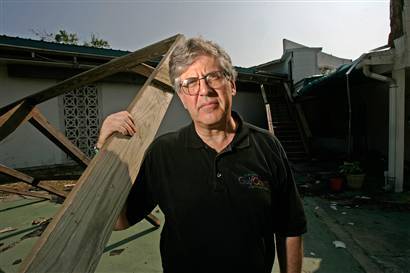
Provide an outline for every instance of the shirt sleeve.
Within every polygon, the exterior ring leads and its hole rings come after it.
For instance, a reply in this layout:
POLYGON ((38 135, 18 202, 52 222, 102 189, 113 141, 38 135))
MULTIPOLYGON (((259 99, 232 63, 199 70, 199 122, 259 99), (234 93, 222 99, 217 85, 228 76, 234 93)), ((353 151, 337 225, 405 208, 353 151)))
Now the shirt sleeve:
POLYGON ((299 236, 307 231, 307 224, 302 202, 297 189, 292 171, 289 165, 289 161, 281 144, 276 139, 278 151, 277 177, 277 186, 273 193, 272 202, 273 200, 273 219, 275 232, 286 237, 299 236))
POLYGON ((151 170, 151 161, 149 155, 146 155, 144 159, 137 177, 132 187, 127 199, 126 204, 126 215, 128 222, 132 225, 137 223, 144 219, 155 207, 157 204, 156 196, 152 188, 152 182, 153 176, 151 170))

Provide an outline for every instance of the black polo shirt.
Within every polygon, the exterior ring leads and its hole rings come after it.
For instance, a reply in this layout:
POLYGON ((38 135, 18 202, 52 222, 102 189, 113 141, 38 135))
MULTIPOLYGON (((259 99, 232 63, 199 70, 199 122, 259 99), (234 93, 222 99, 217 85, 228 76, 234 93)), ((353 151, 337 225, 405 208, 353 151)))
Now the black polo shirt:
POLYGON ((273 233, 279 233, 285 236, 295 236, 303 234, 306 230, 306 222, 303 209, 285 153, 277 138, 267 131, 244 122, 237 114, 233 112, 233 116, 238 123, 238 128, 232 143, 219 154, 203 142, 197 134, 193 124, 178 131, 161 136, 154 141, 146 152, 145 158, 137 179, 133 186, 127 201, 127 217, 131 225, 141 220, 158 204, 166 217, 161 237, 160 247, 163 268, 165 273, 203 272, 210 273, 250 272, 255 273, 271 272, 274 256, 274 246, 273 233))

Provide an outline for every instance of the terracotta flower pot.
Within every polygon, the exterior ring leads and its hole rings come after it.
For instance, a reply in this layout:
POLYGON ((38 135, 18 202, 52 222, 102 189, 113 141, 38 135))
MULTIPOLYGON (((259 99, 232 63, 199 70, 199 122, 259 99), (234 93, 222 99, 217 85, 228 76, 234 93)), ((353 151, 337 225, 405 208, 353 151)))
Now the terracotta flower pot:
POLYGON ((329 183, 329 187, 332 192, 340 192, 342 190, 343 184, 343 178, 341 177, 332 177, 334 178, 330 178, 329 183))

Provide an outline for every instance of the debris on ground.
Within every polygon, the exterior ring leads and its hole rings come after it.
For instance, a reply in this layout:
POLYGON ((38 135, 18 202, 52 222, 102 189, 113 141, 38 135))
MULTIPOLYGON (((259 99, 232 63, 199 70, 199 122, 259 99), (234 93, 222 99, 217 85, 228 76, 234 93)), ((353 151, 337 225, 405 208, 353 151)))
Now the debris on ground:
POLYGON ((0 234, 12 231, 17 230, 17 228, 9 227, 5 227, 7 228, 0 229, 0 234))
POLYGON ((45 222, 50 220, 52 218, 47 219, 43 217, 39 217, 39 218, 32 221, 32 225, 39 225, 44 223, 45 222))
POLYGON ((364 196, 356 196, 355 198, 367 200, 370 200, 371 198, 372 197, 364 196))
POLYGON ((2 248, 0 248, 0 253, 5 252, 3 251, 7 251, 7 250, 12 248, 20 242, 21 241, 16 241, 14 242, 13 242, 9 244, 2 248))
POLYGON ((110 251, 109 256, 114 256, 119 255, 126 249, 117 249, 110 251))
POLYGON ((346 246, 344 242, 340 241, 333 241, 334 246, 337 248, 346 248, 346 246))
POLYGON ((50 201, 57 204, 61 204, 65 202, 64 201, 65 199, 59 196, 53 194, 52 196, 51 194, 51 199, 50 201))
POLYGON ((71 191, 74 187, 76 184, 75 183, 71 183, 69 184, 65 184, 64 187, 64 191, 71 191))
MULTIPOLYGON (((50 218, 43 221, 39 224, 38 223, 38 228, 37 228, 33 231, 23 236, 20 240, 23 240, 34 237, 40 237, 50 222, 51 222, 52 218, 50 218)), ((35 221, 34 219, 33 223, 35 221)))
MULTIPOLYGON (((41 236, 44 231, 50 222, 51 222, 52 218, 48 218, 50 219, 40 220, 39 224, 33 224, 33 223, 37 221, 38 220, 33 220, 32 224, 35 225, 38 225, 36 226, 34 231, 28 233, 23 236, 17 241, 15 241, 1 248, 0 249, 0 253, 12 248, 22 241, 29 238, 41 236)), ((2 245, 4 244, 0 245, 0 246, 4 246, 2 245)))
MULTIPOLYGON (((46 193, 46 192, 36 187, 26 183, 22 182, 6 182, 1 185, 5 185, 11 189, 22 192, 32 191, 33 192, 42 192, 46 193)), ((50 186, 60 191, 68 191, 66 190, 65 189, 65 185, 75 184, 77 180, 42 180, 38 183, 44 186, 50 186)), ((21 196, 16 194, 4 192, 0 191, 0 201, 6 201, 15 200, 15 198, 19 198, 30 199, 33 197, 29 197, 21 196)), ((55 201, 60 203, 62 199, 56 199, 55 201)))
POLYGON ((21 257, 20 259, 15 260, 12 264, 12 265, 16 265, 21 263, 22 261, 21 257))

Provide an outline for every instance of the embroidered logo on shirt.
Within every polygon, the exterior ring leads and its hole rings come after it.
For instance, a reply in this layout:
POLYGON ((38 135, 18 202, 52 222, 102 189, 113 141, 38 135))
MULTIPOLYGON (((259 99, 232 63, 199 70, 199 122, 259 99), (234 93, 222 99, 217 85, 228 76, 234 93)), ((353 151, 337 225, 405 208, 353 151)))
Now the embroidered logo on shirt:
POLYGON ((269 182, 261 179, 261 177, 255 174, 246 174, 246 175, 239 177, 238 180, 240 184, 250 189, 259 189, 263 190, 270 191, 270 187, 269 182))

